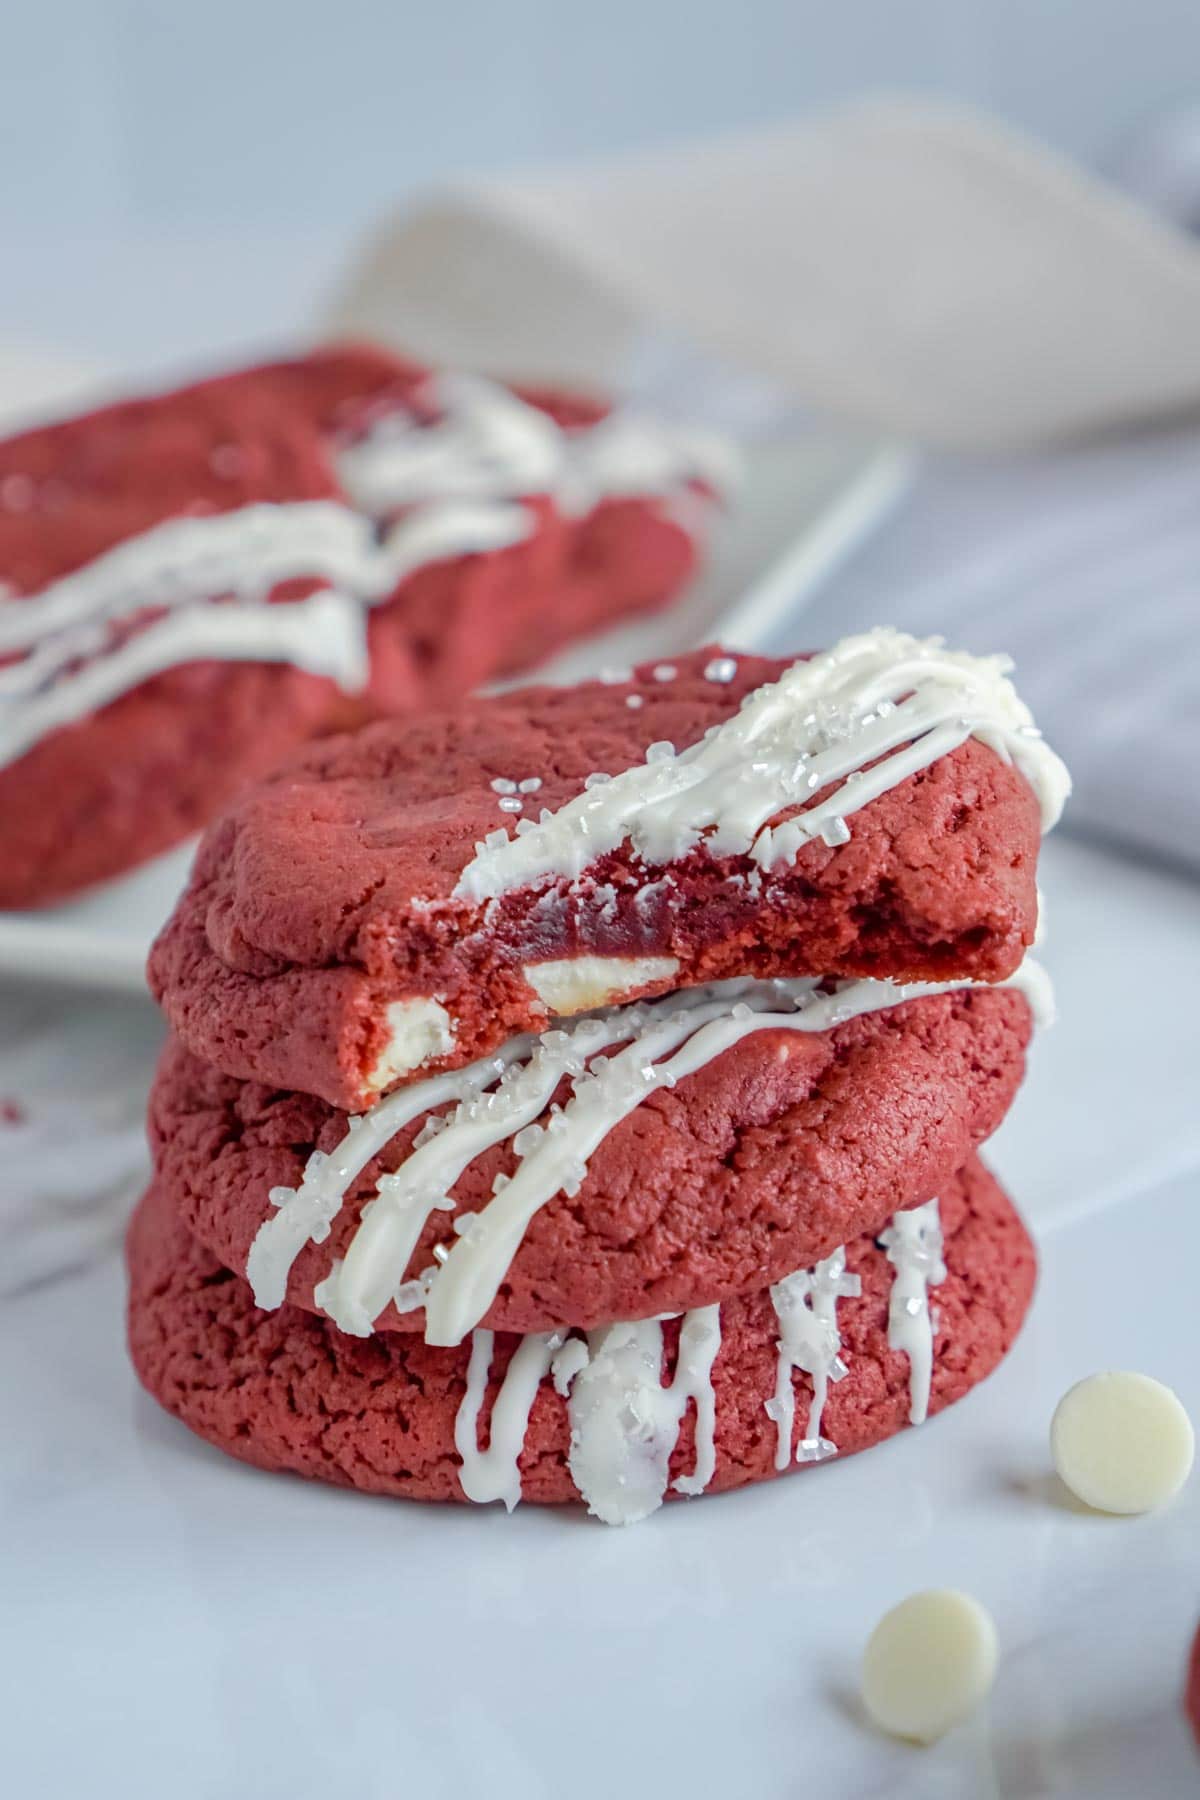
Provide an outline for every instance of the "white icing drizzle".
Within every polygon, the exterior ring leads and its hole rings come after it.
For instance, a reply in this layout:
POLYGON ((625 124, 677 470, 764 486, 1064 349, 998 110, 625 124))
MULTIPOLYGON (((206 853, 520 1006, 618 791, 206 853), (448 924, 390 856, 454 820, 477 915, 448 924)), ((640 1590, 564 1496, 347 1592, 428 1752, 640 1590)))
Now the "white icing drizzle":
POLYGON ((369 678, 364 610, 384 600, 408 574, 443 557, 505 547, 527 534, 527 515, 519 506, 486 509, 458 503, 408 517, 377 543, 370 522, 332 501, 253 505, 227 514, 167 521, 117 546, 74 574, 0 610, 0 654, 29 647, 27 656, 0 669, 0 765, 15 760, 48 732, 85 716, 157 673, 196 660, 281 661, 335 680, 347 692, 359 691, 369 678), (300 577, 334 584, 302 601, 269 605, 266 598, 279 583, 300 577), (111 648, 111 632, 119 619, 150 609, 162 613, 111 648))
POLYGON ((776 1469, 789 1467, 795 1412, 793 1372, 799 1368, 811 1376, 813 1391, 805 1434, 795 1451, 797 1462, 822 1460, 836 1453, 836 1446, 822 1434, 822 1421, 829 1380, 841 1380, 848 1371, 840 1356, 841 1340, 836 1314, 838 1298, 859 1296, 861 1289, 860 1277, 846 1272, 844 1246, 809 1269, 799 1270, 770 1288, 770 1296, 780 1327, 775 1394, 765 1407, 777 1427, 776 1469))
MULTIPOLYGON (((38 675, 53 669, 50 640, 76 627, 102 624, 143 608, 173 608, 198 600, 231 593, 261 600, 280 582, 306 574, 353 586, 372 554, 371 524, 334 501, 320 500, 280 504, 260 503, 224 513, 166 520, 114 546, 81 568, 15 604, 0 609, 0 652, 36 647, 38 675)), ((16 668, 29 672, 29 662, 16 668)))
MULTIPOLYGON (((549 1376, 558 1395, 568 1397, 571 1477, 592 1515, 609 1524, 635 1524, 658 1508, 666 1495, 670 1462, 689 1404, 695 1406, 695 1451, 692 1471, 675 1479, 674 1490, 691 1497, 707 1491, 716 1468, 716 1405, 712 1374, 722 1341, 719 1304, 684 1313, 673 1380, 663 1385, 663 1330, 660 1319, 619 1322, 596 1329, 584 1339, 561 1331, 525 1336, 511 1359, 493 1405, 488 1451, 478 1449, 478 1419, 490 1376, 495 1335, 485 1328, 474 1329, 464 1396, 455 1419, 455 1444, 462 1461, 461 1482, 468 1499, 480 1502, 503 1500, 510 1512, 521 1497, 519 1461, 537 1388, 549 1376)), ((811 1268, 799 1270, 769 1289, 780 1330, 775 1392, 764 1407, 777 1426, 776 1470, 789 1468, 795 1414, 794 1371, 807 1372, 813 1385, 806 1430, 794 1453, 796 1463, 826 1460, 838 1449, 821 1431, 829 1383, 846 1377, 837 1318, 837 1300, 861 1296, 861 1278, 847 1272, 844 1246, 811 1268)), ((895 1269, 889 1308, 889 1344, 910 1357, 910 1422, 925 1422, 931 1381, 933 1335, 926 1290, 946 1279, 937 1200, 896 1214, 879 1239, 895 1269)))
POLYGON ((671 492, 708 468, 713 456, 685 434, 644 424, 630 436, 607 426, 564 433, 548 417, 492 383, 443 377, 430 386, 442 417, 422 426, 402 411, 387 416, 364 439, 342 450, 337 465, 347 492, 362 512, 333 500, 255 503, 225 513, 168 519, 105 551, 86 566, 27 596, 4 593, 0 613, 0 654, 27 651, 21 660, 0 669, 0 766, 21 756, 46 733, 84 717, 166 668, 202 659, 288 662, 357 692, 368 678, 365 610, 387 599, 401 581, 425 566, 462 555, 505 549, 530 535, 535 518, 519 497, 554 491, 569 509, 586 508, 611 491, 671 492), (276 586, 294 578, 326 582, 330 589, 304 602, 265 604, 276 586), (154 612, 164 614, 113 641, 118 623, 154 612), (392 520, 381 537, 374 521, 392 520))
POLYGON ((738 461, 730 446, 712 434, 662 423, 620 410, 589 426, 567 430, 508 390, 483 378, 458 374, 433 377, 425 389, 437 417, 424 423, 403 412, 391 412, 338 454, 338 477, 355 504, 378 517, 403 507, 451 496, 479 499, 541 494, 553 495, 564 511, 582 515, 606 498, 646 494, 674 496, 697 479, 720 494, 737 482, 738 461))
POLYGON ((387 413, 364 434, 339 450, 336 461, 339 480, 356 507, 379 518, 399 508, 447 498, 478 499, 549 492, 560 470, 562 433, 552 419, 492 382, 463 375, 441 375, 423 385, 436 417, 426 422, 401 409, 387 413))
POLYGON ((484 1328, 474 1332, 465 1393, 455 1418, 455 1445, 462 1462, 459 1480, 469 1500, 483 1504, 501 1499, 510 1513, 522 1498, 519 1462, 536 1393, 564 1344, 563 1333, 531 1334, 522 1338, 507 1367, 491 1412, 488 1449, 478 1448, 478 1419, 489 1378, 494 1346, 494 1334, 484 1328))
MULTIPOLYGON (((367 1336, 400 1281, 430 1214, 440 1206, 453 1207, 447 1196, 469 1164, 488 1149, 512 1137, 517 1143, 543 1112, 564 1076, 583 1071, 588 1056, 632 1034, 637 1021, 616 1015, 608 1019, 585 1019, 573 1032, 551 1031, 535 1042, 525 1038, 505 1047, 505 1056, 470 1065, 470 1084, 459 1083, 459 1105, 445 1121, 432 1121, 428 1139, 417 1144, 395 1174, 383 1176, 339 1267, 319 1288, 316 1300, 343 1332, 367 1336)), ((418 1089, 453 1084, 453 1076, 400 1089, 359 1120, 354 1148, 358 1171, 422 1110, 418 1089)), ((479 1218, 477 1214, 459 1243, 474 1243, 479 1218)), ((289 1190, 273 1190, 283 1198, 283 1212, 293 1205, 289 1190)), ((281 1213, 262 1230, 279 1225, 281 1213)))
POLYGON ((522 887, 578 877, 595 859, 627 842, 646 863, 657 866, 676 860, 703 842, 714 855, 746 854, 767 871, 792 859, 803 844, 820 835, 834 843, 847 841, 846 817, 974 736, 1019 768, 1039 798, 1044 830, 1055 824, 1070 787, 1065 767, 1043 741, 1007 676, 1010 659, 947 651, 939 638, 923 640, 881 628, 843 641, 748 695, 739 712, 683 752, 657 744, 644 762, 575 797, 514 838, 478 845, 454 892, 477 902, 522 887), (772 828, 768 821, 833 783, 834 792, 821 803, 772 828))
POLYGON ((705 1491, 715 1470, 715 1404, 711 1374, 721 1344, 720 1308, 713 1305, 687 1312, 682 1321, 675 1374, 669 1388, 662 1383, 663 1348, 662 1327, 657 1319, 613 1324, 588 1334, 588 1361, 571 1382, 569 1404, 571 1431, 569 1466, 574 1483, 594 1516, 609 1524, 633 1524, 658 1508, 666 1492, 670 1461, 689 1402, 696 1406, 694 1471, 675 1481, 676 1490, 691 1496, 705 1491))
POLYGON ((494 1058, 402 1088, 368 1114, 347 1120, 347 1134, 332 1154, 315 1149, 309 1156, 299 1188, 274 1187, 267 1196, 277 1211, 258 1230, 248 1256, 246 1274, 258 1307, 269 1310, 283 1303, 292 1262, 308 1242, 324 1242, 343 1201, 347 1187, 393 1135, 422 1114, 448 1102, 459 1102, 498 1078, 499 1071, 529 1048, 529 1039, 515 1039, 494 1058))
MULTIPOLYGON (((498 1179, 491 1201, 471 1218, 458 1220, 459 1234, 425 1289, 427 1342, 458 1344, 489 1309, 533 1216, 558 1193, 575 1194, 586 1176, 589 1158, 615 1125, 653 1093, 668 1088, 747 1036, 764 1028, 824 1032, 855 1016, 972 985, 966 982, 899 984, 869 979, 842 982, 825 991, 812 979, 768 982, 735 981, 583 1016, 568 1028, 510 1042, 501 1052, 462 1069, 402 1087, 348 1127, 347 1136, 332 1153, 313 1152, 298 1188, 276 1187, 269 1196, 277 1212, 259 1228, 246 1267, 257 1305, 268 1309, 282 1303, 294 1259, 308 1241, 324 1242, 351 1182, 402 1128, 432 1108, 455 1104, 449 1118, 428 1120, 398 1171, 381 1178, 342 1260, 314 1292, 316 1301, 343 1331, 364 1336, 403 1283, 403 1307, 419 1304, 403 1276, 431 1212, 454 1209, 449 1192, 475 1157, 509 1139, 519 1161, 511 1180, 498 1179), (537 1124, 563 1078, 572 1084, 568 1102, 537 1124)), ((1011 984, 1036 994, 1046 979, 1027 960, 1011 984)))
POLYGON ((244 607, 222 604, 163 617, 130 637, 116 650, 103 655, 29 696, 13 700, 2 677, 21 673, 20 662, 0 671, 0 766, 16 761, 51 731, 80 720, 155 675, 196 660, 284 662, 309 673, 334 680, 347 692, 363 687, 368 672, 359 605, 338 592, 325 589, 307 599, 278 607, 255 603, 244 607))
POLYGON ((928 1301, 928 1287, 939 1285, 946 1277, 938 1203, 935 1198, 921 1206, 897 1213, 879 1240, 895 1270, 889 1302, 888 1340, 891 1348, 908 1356, 910 1367, 910 1422, 920 1425, 928 1413, 933 1357, 933 1326, 928 1301))

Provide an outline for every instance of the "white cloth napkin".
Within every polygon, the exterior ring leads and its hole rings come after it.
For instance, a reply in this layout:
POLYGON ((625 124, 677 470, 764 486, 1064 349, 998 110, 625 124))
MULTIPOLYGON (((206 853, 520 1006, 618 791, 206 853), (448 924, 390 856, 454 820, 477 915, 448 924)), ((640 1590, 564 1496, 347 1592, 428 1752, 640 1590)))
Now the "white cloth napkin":
POLYGON ((885 433, 967 448, 1020 445, 1177 412, 1200 402, 1200 252, 1187 237, 1051 153, 969 113, 926 103, 879 100, 792 125, 557 174, 477 181, 426 199, 384 226, 364 251, 328 315, 335 328, 373 333, 437 360, 623 386, 651 339, 668 332, 731 365, 767 377, 791 398, 830 409, 885 433))

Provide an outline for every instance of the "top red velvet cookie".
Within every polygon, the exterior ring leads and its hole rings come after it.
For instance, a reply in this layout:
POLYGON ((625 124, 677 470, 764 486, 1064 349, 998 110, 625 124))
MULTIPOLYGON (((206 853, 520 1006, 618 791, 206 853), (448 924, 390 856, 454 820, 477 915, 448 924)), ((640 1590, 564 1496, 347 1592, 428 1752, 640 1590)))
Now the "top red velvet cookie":
POLYGON ((363 1108, 393 1085, 487 1055, 515 1035, 596 1006, 735 976, 863 975, 907 980, 1000 980, 1014 972, 1035 931, 1038 837, 1057 815, 1067 782, 995 659, 963 657, 891 632, 874 632, 794 664, 709 650, 568 689, 536 688, 323 742, 244 796, 206 837, 189 887, 151 956, 151 985, 191 1050, 229 1074, 312 1093, 345 1108, 363 1108))

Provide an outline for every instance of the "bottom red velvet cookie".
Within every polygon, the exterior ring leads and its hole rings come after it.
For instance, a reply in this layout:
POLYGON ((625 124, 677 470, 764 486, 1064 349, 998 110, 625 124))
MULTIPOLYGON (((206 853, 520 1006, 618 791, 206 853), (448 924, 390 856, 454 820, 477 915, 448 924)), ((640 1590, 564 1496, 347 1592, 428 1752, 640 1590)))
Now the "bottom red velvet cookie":
POLYGON ((246 1462, 369 1491, 425 1500, 580 1501, 614 1522, 642 1517, 665 1496, 738 1487, 801 1463, 865 1449, 903 1428, 926 1395, 931 1413, 960 1398, 999 1363, 1020 1328, 1036 1279, 1034 1249, 1017 1214, 991 1175, 973 1158, 940 1196, 941 1256, 936 1235, 920 1240, 909 1213, 906 1237, 858 1238, 807 1281, 688 1313, 683 1319, 614 1327, 577 1338, 480 1333, 454 1349, 433 1348, 409 1334, 383 1332, 360 1340, 289 1304, 269 1314, 255 1308, 248 1287, 189 1236, 162 1195, 152 1188, 136 1212, 128 1237, 130 1346, 139 1378, 162 1405, 200 1435, 246 1462), (823 1411, 815 1421, 813 1371, 830 1371, 823 1411), (921 1374, 923 1318, 930 1320, 931 1369, 921 1374))

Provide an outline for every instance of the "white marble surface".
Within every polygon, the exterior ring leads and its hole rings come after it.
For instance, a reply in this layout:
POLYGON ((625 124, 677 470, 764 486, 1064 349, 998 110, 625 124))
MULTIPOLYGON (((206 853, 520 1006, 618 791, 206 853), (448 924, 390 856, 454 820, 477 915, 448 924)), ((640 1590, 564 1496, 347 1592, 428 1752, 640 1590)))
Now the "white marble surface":
POLYGON ((1200 1129, 1193 1100, 1200 1020, 1200 901, 1187 883, 1061 839, 1046 854, 1050 963, 1059 984, 1062 1021, 1037 1047, 1029 1085, 997 1143, 997 1164, 1040 1228, 1044 1271, 1031 1322, 1003 1370, 956 1410, 871 1454, 737 1496, 680 1506, 627 1533, 555 1512, 427 1509, 345 1495, 243 1469, 191 1438, 140 1395, 123 1355, 118 1258, 7 1302, 0 1320, 0 1594, 6 1791, 27 1797, 85 1791, 96 1800, 287 1800, 348 1792, 367 1800, 411 1792, 462 1800, 601 1799, 684 1793, 930 1797, 1067 1795, 1106 1800, 1189 1794, 1200 1775, 1177 1710, 1185 1649, 1200 1615, 1200 1479, 1163 1516, 1123 1522, 1076 1513, 1048 1479, 1047 1423, 1065 1386, 1098 1366, 1134 1366, 1168 1380, 1200 1418, 1200 1332, 1193 1285, 1200 1244, 1200 1129), (988 1712, 928 1752, 893 1745, 866 1727, 855 1704, 856 1659, 878 1613, 920 1585, 965 1585, 995 1611, 1004 1653, 988 1712))

